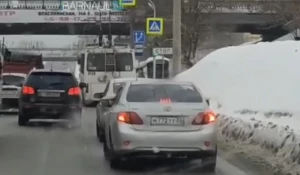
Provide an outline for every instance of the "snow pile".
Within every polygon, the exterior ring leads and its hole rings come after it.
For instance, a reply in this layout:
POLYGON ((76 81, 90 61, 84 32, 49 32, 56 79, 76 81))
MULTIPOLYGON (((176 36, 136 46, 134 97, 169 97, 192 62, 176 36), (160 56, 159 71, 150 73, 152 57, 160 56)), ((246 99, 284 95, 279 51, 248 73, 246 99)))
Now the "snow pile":
POLYGON ((199 86, 206 95, 212 98, 217 98, 222 104, 231 109, 251 109, 267 111, 276 109, 280 111, 285 110, 299 111, 300 97, 299 88, 300 90, 300 42, 290 41, 285 42, 265 43, 260 43, 253 45, 230 47, 218 50, 210 54, 192 68, 178 75, 177 78, 193 81, 199 86))
POLYGON ((284 41, 286 42, 260 43, 253 45, 230 47, 220 49, 210 54, 190 69, 178 75, 176 79, 188 80, 193 82, 200 87, 204 94, 208 97, 217 102, 218 106, 214 109, 220 114, 220 140, 231 144, 235 147, 239 147, 243 152, 250 153, 257 156, 261 156, 271 164, 279 169, 289 171, 293 173, 300 172, 297 166, 300 162, 300 133, 299 129, 300 123, 300 112, 298 107, 300 103, 300 42, 294 41, 284 41))

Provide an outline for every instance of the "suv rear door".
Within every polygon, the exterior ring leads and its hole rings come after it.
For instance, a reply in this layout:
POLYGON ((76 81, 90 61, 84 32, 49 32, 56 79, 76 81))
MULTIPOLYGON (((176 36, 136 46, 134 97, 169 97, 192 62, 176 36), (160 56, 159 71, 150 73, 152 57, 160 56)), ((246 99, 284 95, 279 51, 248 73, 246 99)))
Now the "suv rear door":
POLYGON ((61 104, 80 103, 80 95, 69 95, 69 90, 74 87, 78 88, 78 83, 76 79, 72 73, 64 72, 39 72, 37 71, 30 74, 26 80, 24 85, 23 90, 22 100, 26 102, 35 103, 50 103, 61 104), (26 95, 24 93, 24 88, 33 88, 33 93, 26 95))

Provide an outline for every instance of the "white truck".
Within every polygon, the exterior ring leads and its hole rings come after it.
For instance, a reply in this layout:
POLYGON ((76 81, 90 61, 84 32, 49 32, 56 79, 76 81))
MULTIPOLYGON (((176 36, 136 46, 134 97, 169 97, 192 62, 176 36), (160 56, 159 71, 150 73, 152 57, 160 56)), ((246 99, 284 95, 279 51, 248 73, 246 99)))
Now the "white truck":
POLYGON ((86 87, 82 89, 83 103, 85 105, 89 105, 99 101, 102 96, 108 80, 115 78, 133 78, 137 76, 135 68, 137 64, 135 57, 134 49, 131 49, 129 45, 115 45, 110 48, 103 46, 98 46, 98 44, 86 46, 80 53, 79 51, 78 58, 80 66, 80 72, 79 76, 80 82, 86 83, 86 87))

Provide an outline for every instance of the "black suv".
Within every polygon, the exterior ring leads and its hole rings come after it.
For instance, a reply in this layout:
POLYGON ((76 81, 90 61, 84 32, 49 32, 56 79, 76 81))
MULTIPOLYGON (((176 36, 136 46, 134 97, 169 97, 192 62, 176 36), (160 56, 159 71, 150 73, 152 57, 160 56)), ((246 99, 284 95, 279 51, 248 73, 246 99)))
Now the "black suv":
POLYGON ((84 83, 79 84, 72 72, 66 71, 61 71, 41 69, 32 70, 27 77, 21 90, 19 101, 19 109, 18 124, 21 126, 25 125, 31 119, 66 119, 78 127, 81 125, 81 115, 82 111, 81 96, 81 88, 85 87, 84 83))

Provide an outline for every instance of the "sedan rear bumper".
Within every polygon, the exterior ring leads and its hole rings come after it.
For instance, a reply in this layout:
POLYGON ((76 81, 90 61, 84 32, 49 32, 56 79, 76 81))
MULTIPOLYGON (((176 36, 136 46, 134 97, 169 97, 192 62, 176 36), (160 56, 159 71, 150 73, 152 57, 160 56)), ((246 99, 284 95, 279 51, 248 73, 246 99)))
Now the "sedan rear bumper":
POLYGON ((143 150, 134 150, 128 151, 130 150, 124 151, 125 150, 116 152, 117 155, 121 157, 125 157, 144 158, 180 158, 199 159, 209 157, 214 157, 216 154, 216 150, 210 150, 206 151, 202 150, 192 151, 193 150, 188 151, 184 150, 177 150, 159 151, 147 150, 149 151, 143 150))
POLYGON ((122 152, 126 151, 133 152, 148 152, 153 153, 158 152, 189 153, 193 154, 196 152, 214 152, 217 144, 216 127, 215 123, 203 127, 202 129, 195 131, 165 132, 139 131, 132 128, 131 125, 124 124, 120 124, 115 130, 116 132, 112 133, 113 145, 115 145, 114 150, 122 152))
POLYGON ((71 118, 75 115, 81 115, 81 111, 82 111, 81 105, 76 104, 72 105, 58 104, 49 104, 45 103, 33 104, 27 103, 29 104, 24 104, 20 105, 20 110, 19 110, 22 115, 27 117, 30 119, 66 119, 71 118))

